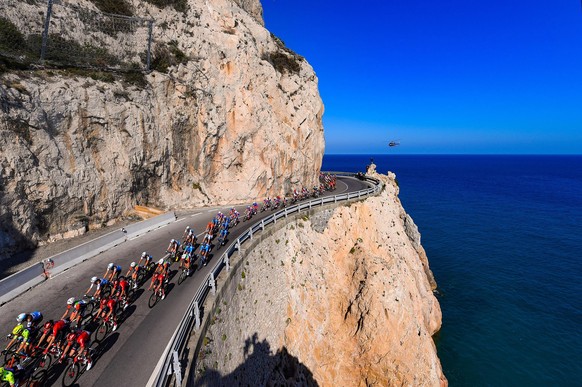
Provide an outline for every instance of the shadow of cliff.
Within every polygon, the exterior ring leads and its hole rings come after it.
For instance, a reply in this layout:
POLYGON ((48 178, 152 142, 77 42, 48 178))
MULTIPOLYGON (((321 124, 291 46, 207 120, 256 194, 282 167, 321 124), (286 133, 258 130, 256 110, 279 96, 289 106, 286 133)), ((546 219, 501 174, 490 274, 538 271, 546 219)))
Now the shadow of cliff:
MULTIPOLYGON (((0 266, 0 279, 7 277, 17 271, 15 266, 28 262, 33 258, 37 249, 31 239, 28 238, 15 227, 11 213, 0 211, 0 261, 3 263, 0 266)), ((0 197, 2 194, 2 188, 0 182, 0 197)), ((3 205, 0 200, 0 207, 3 205)))
POLYGON ((223 375, 216 369, 219 365, 215 362, 214 367, 204 366, 209 359, 204 359, 209 353, 209 348, 201 348, 194 365, 196 369, 191 371, 186 385, 199 387, 206 386, 295 386, 318 386, 311 371, 294 356, 290 355, 285 346, 273 353, 268 340, 258 341, 258 334, 254 333, 252 337, 248 337, 245 341, 243 354, 245 360, 231 373, 223 375))

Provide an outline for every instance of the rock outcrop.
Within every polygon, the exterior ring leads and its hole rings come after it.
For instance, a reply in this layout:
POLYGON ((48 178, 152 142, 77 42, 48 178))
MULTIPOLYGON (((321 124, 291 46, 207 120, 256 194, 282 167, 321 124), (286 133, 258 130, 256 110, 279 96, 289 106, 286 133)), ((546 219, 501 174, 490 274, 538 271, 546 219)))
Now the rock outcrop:
POLYGON ((242 272, 234 278, 238 290, 232 299, 217 300, 220 307, 211 314, 212 322, 207 332, 195 366, 198 380, 203 385, 260 385, 291 385, 300 385, 299 380, 313 380, 320 386, 447 386, 432 337, 441 327, 441 310, 433 291, 436 286, 416 227, 401 205, 394 175, 385 176, 373 174, 387 184, 380 195, 350 205, 327 210, 296 221, 275 232, 252 250, 242 265, 242 272), (284 368, 280 367, 282 352, 295 360, 296 366, 284 368))
MULTIPOLYGON (((48 240, 56 235, 74 235, 126 214, 136 205, 146 205, 163 209, 184 208, 213 204, 238 203, 269 194, 283 194, 300 185, 311 186, 317 180, 324 148, 322 121, 323 108, 314 71, 303 58, 287 49, 282 42, 263 27, 262 10, 259 0, 188 0, 188 10, 180 12, 168 7, 161 9, 146 1, 130 0, 136 15, 154 19, 154 60, 170 50, 181 59, 167 68, 140 77, 83 71, 8 71, 0 75, 0 252, 48 240)), ((45 8, 45 1, 0 3, 0 13, 21 29, 38 20, 45 8)), ((79 0, 76 6, 95 8, 94 2, 79 0)))

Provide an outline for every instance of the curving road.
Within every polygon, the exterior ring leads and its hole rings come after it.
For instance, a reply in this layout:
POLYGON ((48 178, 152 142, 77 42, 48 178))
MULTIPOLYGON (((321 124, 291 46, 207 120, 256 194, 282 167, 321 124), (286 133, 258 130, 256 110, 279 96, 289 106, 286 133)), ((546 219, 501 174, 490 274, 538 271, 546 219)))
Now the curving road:
MULTIPOLYGON (((138 290, 138 298, 128 309, 128 316, 119 326, 101 345, 92 369, 82 375, 78 381, 79 385, 145 386, 152 372, 196 291, 202 282, 203 274, 210 271, 211 265, 207 266, 187 279, 181 285, 177 285, 177 263, 172 266, 173 277, 170 282, 168 296, 151 310, 147 305, 150 294, 147 290, 148 282, 138 290)), ((203 231, 209 220, 221 209, 228 210, 229 206, 199 210, 181 217, 176 222, 119 245, 62 273, 0 307, 0 334, 8 334, 15 324, 15 318, 19 313, 40 310, 46 319, 59 319, 65 310, 66 300, 70 297, 83 295, 90 284, 90 277, 103 275, 108 263, 113 262, 121 265, 125 272, 131 261, 137 261, 142 251, 148 251, 156 260, 163 256, 171 238, 181 238, 185 227, 189 226, 199 232, 203 231)), ((326 196, 368 188, 368 184, 353 178, 338 177, 336 191, 327 192, 326 196)), ((249 225, 272 213, 268 211, 255 216, 250 222, 244 222, 232 229, 228 239, 235 240, 249 225)), ((50 382, 60 385, 61 379, 60 369, 55 368, 50 382)), ((237 206, 238 211, 242 213, 245 206, 237 206)), ((222 253, 224 247, 218 253, 222 253)))

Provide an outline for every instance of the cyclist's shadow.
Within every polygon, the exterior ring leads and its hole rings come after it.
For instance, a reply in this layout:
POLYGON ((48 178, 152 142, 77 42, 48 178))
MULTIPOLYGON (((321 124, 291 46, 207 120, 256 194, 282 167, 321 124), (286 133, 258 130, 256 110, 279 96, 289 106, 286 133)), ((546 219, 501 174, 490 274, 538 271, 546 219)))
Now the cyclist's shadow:
POLYGON ((146 291, 142 288, 138 288, 134 293, 134 294, 131 301, 133 303, 141 297, 141 295, 146 291))
POLYGON ((103 355, 116 343, 119 338, 119 332, 114 332, 107 336, 104 340, 99 343, 94 347, 92 347, 92 351, 91 358, 94 366, 103 355))

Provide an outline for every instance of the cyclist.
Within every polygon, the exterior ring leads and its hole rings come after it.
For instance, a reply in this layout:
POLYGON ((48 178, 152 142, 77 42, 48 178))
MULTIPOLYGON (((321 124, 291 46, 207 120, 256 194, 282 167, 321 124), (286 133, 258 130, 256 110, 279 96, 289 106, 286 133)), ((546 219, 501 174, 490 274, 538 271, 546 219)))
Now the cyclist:
POLYGON ((187 270, 187 274, 189 277, 190 273, 190 269, 192 257, 194 251, 194 247, 191 245, 187 245, 185 248, 181 258, 182 258, 183 264, 181 261, 180 268, 184 268, 187 270))
POLYGON ((209 252, 210 252, 210 244, 208 243, 204 243, 200 246, 200 250, 201 262, 204 266, 206 266, 209 252))
POLYGON ((257 202, 256 201, 252 203, 252 215, 256 215, 258 213, 259 207, 257 202))
POLYGON ((65 319, 70 311, 70 317, 71 322, 76 322, 77 327, 78 325, 79 327, 84 316, 84 313, 86 309, 87 303, 84 299, 77 299, 72 297, 67 300, 67 308, 61 319, 65 319))
POLYGON ((16 342, 21 342, 21 345, 17 348, 16 352, 18 353, 22 351, 27 348, 32 338, 31 335, 31 331, 25 327, 26 322, 24 320, 23 313, 17 317, 18 324, 14 328, 9 336, 11 339, 3 352, 4 353, 16 342))
POLYGON ((97 286, 93 296, 94 298, 98 298, 101 293, 101 290, 105 287, 109 285, 110 285, 110 283, 107 279, 95 277, 91 277, 91 285, 89 289, 85 292, 87 296, 88 294, 93 287, 93 286, 97 286))
MULTIPOLYGON (((164 261, 165 260, 161 259, 158 261, 158 265, 152 277, 152 280, 148 289, 149 290, 154 289, 154 293, 157 293, 160 289, 165 281, 165 274, 164 261)), ((165 294, 163 291, 162 298, 163 299, 165 298, 165 294)))
POLYGON ((106 271, 103 277, 104 278, 110 281, 111 281, 115 278, 112 277, 118 278, 121 273, 122 269, 122 267, 113 263, 109 263, 107 267, 106 271))
POLYGON ((208 244, 212 241, 213 237, 213 235, 211 231, 204 236, 202 244, 208 244))
POLYGON ((225 217, 223 220, 221 227, 223 229, 227 229, 227 231, 230 227, 230 223, 231 219, 229 217, 225 217))
POLYGON ((138 276, 140 272, 141 271, 145 269, 143 267, 138 265, 134 262, 132 262, 128 271, 125 277, 130 277, 133 281, 133 289, 137 289, 138 285, 138 276))
POLYGON ((196 242, 196 235, 193 229, 190 229, 187 238, 186 236, 185 244, 190 244, 194 245, 196 242))
POLYGON ((168 247, 167 252, 171 254, 174 258, 178 252, 180 245, 180 244, 177 240, 173 239, 172 239, 168 247))
POLYGON ((122 276, 118 280, 114 281, 113 291, 112 292, 117 299, 127 299, 129 286, 129 282, 127 281, 126 277, 122 276))
POLYGON ((117 328, 117 322, 115 316, 115 310, 117 302, 114 298, 110 297, 103 297, 100 302, 100 306, 98 311, 97 316, 103 318, 104 321, 107 322, 111 319, 113 326, 112 331, 115 331, 117 328))
MULTIPOLYGON (((65 335, 70 329, 70 319, 61 319, 54 323, 51 328, 53 332, 49 331, 50 336, 48 337, 47 346, 43 353, 46 354, 48 353, 49 349, 54 342, 59 349, 63 348, 61 342, 65 335)), ((39 343, 39 347, 44 339, 45 335, 43 334, 39 343)))
POLYGON ((6 382, 8 383, 10 387, 14 387, 15 385, 15 381, 14 372, 12 368, 5 368, 2 366, 0 366, 0 382, 6 382))
POLYGON ((205 231, 207 233, 212 231, 214 226, 214 224, 211 220, 207 225, 205 231))
POLYGON ((182 241, 185 243, 190 233, 191 228, 189 227, 191 226, 187 226, 183 234, 182 241))
POLYGON ((142 266, 147 269, 148 269, 153 259, 153 257, 146 252, 144 252, 146 251, 142 252, 141 256, 137 264, 138 266, 142 266), (142 264, 142 260, 144 261, 143 266, 142 264))
POLYGON ((226 238, 228 234, 228 228, 226 227, 227 228, 222 228, 219 234, 219 241, 220 245, 224 245, 226 238))
POLYGON ((92 366, 92 361, 90 357, 89 347, 90 345, 90 332, 83 330, 78 330, 67 335, 67 343, 62 355, 59 361, 62 361, 68 356, 73 359, 76 355, 84 355, 87 360, 87 364, 86 371, 90 370, 92 366))

